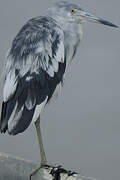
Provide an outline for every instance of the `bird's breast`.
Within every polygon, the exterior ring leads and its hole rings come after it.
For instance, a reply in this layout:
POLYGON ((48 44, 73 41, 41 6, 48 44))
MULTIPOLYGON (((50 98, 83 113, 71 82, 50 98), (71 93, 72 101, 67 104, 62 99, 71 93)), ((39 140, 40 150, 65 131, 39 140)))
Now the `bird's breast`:
POLYGON ((77 50, 78 47, 80 42, 82 39, 83 34, 82 27, 80 24, 75 25, 77 24, 73 25, 70 25, 69 29, 68 27, 69 30, 65 32, 65 52, 66 62, 67 66, 71 63, 73 59, 76 54, 77 50))

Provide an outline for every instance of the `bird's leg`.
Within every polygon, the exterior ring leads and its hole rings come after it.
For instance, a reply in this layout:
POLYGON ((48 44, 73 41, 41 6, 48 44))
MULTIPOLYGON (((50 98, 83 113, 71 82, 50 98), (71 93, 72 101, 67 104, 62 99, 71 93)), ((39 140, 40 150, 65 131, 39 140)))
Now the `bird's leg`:
POLYGON ((40 126, 40 115, 35 123, 36 130, 39 144, 40 151, 41 161, 41 167, 43 164, 43 166, 47 164, 47 162, 45 152, 44 150, 42 138, 40 126))
POLYGON ((35 123, 36 130, 39 144, 40 152, 41 160, 41 164, 35 169, 33 171, 30 176, 30 180, 31 178, 35 173, 36 175, 36 173, 42 166, 46 166, 47 164, 47 162, 45 152, 44 150, 42 138, 40 126, 40 115, 35 123))

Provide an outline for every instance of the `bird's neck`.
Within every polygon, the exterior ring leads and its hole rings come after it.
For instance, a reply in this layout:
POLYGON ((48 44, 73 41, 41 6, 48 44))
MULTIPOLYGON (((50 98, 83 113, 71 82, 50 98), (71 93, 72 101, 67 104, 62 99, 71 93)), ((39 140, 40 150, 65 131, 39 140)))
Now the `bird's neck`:
POLYGON ((74 57, 76 54, 79 44, 82 39, 83 32, 82 30, 82 26, 79 24, 66 24, 66 27, 64 27, 65 41, 65 45, 66 61, 68 66, 72 61, 74 57))
POLYGON ((64 37, 65 53, 67 65, 70 64, 70 63, 75 55, 80 41, 81 41, 83 33, 82 29, 82 25, 81 24, 71 23, 66 20, 66 19, 59 15, 59 13, 52 13, 55 11, 51 11, 51 8, 50 11, 47 12, 47 15, 54 19, 57 23, 59 27, 60 26, 64 33, 64 37))
POLYGON ((69 63, 70 65, 73 59, 76 54, 79 44, 82 39, 83 33, 82 29, 82 25, 80 24, 71 23, 65 22, 64 25, 62 21, 61 24, 59 20, 59 23, 64 32, 64 41, 65 49, 66 63, 68 68, 69 63))

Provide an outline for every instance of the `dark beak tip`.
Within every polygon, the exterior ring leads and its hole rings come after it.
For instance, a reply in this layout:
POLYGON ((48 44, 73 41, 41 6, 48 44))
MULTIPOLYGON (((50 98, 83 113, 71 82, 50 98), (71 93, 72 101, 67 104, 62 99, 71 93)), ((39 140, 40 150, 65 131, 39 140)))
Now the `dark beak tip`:
POLYGON ((103 19, 100 19, 99 21, 101 24, 113 27, 118 28, 120 29, 120 27, 110 22, 103 19))

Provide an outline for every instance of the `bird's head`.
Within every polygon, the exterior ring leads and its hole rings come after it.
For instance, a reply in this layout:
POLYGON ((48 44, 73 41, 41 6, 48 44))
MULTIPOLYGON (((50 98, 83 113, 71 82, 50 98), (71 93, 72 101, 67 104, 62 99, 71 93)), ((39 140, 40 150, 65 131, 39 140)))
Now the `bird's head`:
POLYGON ((95 16, 89 13, 88 13, 82 9, 79 5, 75 4, 74 4, 67 2, 62 1, 62 2, 57 3, 54 7, 49 9, 51 13, 55 18, 55 15, 58 19, 58 21, 63 21, 64 24, 68 22, 71 23, 81 24, 85 22, 93 22, 105 25, 110 26, 117 28, 119 28, 118 26, 112 23, 101 18, 95 16))

